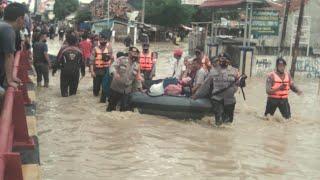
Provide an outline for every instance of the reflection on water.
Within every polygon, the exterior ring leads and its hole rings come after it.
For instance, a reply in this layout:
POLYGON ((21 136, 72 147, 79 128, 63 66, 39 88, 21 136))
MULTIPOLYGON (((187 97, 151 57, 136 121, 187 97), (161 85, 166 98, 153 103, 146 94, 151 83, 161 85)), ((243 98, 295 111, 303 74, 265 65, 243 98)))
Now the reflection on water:
MULTIPOLYGON (((285 123, 276 121, 280 119, 279 112, 271 122, 262 120, 266 98, 265 99, 264 80, 260 79, 251 79, 246 90, 248 100, 244 102, 241 94, 237 94, 238 103, 236 110, 236 119, 233 126, 221 128, 213 128, 208 123, 213 118, 207 117, 199 122, 181 121, 176 121, 166 118, 129 112, 125 113, 114 112, 110 113, 105 112, 106 104, 98 104, 99 99, 93 97, 91 92, 92 84, 91 78, 87 77, 81 80, 78 96, 66 98, 60 97, 59 84, 59 75, 51 79, 51 86, 48 90, 44 89, 38 89, 38 119, 43 175, 44 179, 53 180, 81 180, 128 179, 320 179, 320 126, 318 120, 319 114, 319 97, 315 95, 317 91, 317 83, 297 79, 297 83, 304 91, 305 95, 301 97, 292 94, 290 98, 293 115, 293 121, 285 123)), ((167 63, 164 57, 169 57, 173 47, 168 47, 168 44, 162 44, 158 47, 162 51, 158 64, 159 76, 168 72, 167 63)))

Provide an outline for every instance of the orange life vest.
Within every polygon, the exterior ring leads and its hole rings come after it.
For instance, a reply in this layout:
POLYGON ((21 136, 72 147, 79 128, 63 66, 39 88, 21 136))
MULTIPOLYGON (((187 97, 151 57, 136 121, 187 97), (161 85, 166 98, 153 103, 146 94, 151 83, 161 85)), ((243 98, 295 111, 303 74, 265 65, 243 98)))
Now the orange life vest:
POLYGON ((140 56, 140 67, 142 71, 151 71, 153 66, 153 60, 152 53, 150 52, 147 54, 141 53, 140 56))
POLYGON ((274 78, 274 83, 272 87, 273 91, 274 89, 278 89, 282 84, 284 84, 286 85, 284 89, 283 90, 279 90, 275 92, 274 93, 274 94, 269 95, 270 98, 283 99, 284 99, 288 98, 290 87, 291 82, 290 81, 289 75, 286 71, 285 74, 285 78, 282 80, 276 72, 272 72, 268 75, 274 78))
POLYGON ((110 67, 111 63, 111 59, 106 61, 103 60, 103 54, 109 54, 108 49, 106 46, 103 52, 102 51, 99 47, 95 47, 95 56, 96 54, 95 63, 95 68, 103 68, 110 67))

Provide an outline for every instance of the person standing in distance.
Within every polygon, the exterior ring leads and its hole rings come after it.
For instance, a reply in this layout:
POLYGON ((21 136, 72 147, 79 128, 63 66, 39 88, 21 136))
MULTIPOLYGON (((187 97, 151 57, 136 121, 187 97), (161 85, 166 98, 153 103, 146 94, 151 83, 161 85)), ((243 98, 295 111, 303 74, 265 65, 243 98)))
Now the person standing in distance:
POLYGON ((46 43, 47 39, 47 33, 42 31, 39 40, 33 46, 33 53, 34 67, 36 71, 37 77, 37 86, 40 87, 42 82, 42 79, 44 79, 44 87, 48 88, 49 86, 49 69, 51 66, 51 64, 48 53, 48 47, 46 43))
POLYGON ((80 49, 81 49, 85 59, 85 64, 88 65, 89 65, 92 49, 92 45, 91 41, 88 37, 87 33, 84 33, 82 36, 82 40, 79 44, 80 49))

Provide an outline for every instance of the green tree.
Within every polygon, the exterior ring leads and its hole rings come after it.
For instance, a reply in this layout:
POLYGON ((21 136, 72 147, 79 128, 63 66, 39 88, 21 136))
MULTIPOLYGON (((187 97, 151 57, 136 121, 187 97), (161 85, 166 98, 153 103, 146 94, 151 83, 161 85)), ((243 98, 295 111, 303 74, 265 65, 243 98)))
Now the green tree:
MULTIPOLYGON (((145 21, 146 23, 155 24, 168 27, 173 27, 177 26, 181 24, 186 24, 191 22, 193 16, 196 12, 197 11, 195 7, 187 5, 183 5, 181 4, 181 0, 146 0, 145 9, 145 21)), ((141 4, 142 0, 129 0, 129 2, 133 7, 141 10, 142 5, 141 4)))
POLYGON ((78 10, 76 13, 75 19, 77 23, 80 23, 86 21, 91 21, 92 19, 92 15, 89 9, 81 9, 83 10, 78 10))
POLYGON ((79 1, 77 0, 55 0, 54 9, 54 13, 56 18, 60 20, 64 19, 65 17, 74 12, 78 9, 79 5, 79 1))
MULTIPOLYGON (((197 6, 185 5, 181 5, 181 0, 146 0, 146 10, 145 19, 147 23, 155 24, 172 27, 181 24, 187 24, 193 21, 196 22, 206 22, 211 21, 212 15, 210 9, 202 9, 197 6)), ((222 12, 216 12, 215 19, 218 20, 222 17, 226 18, 230 20, 239 20, 239 9, 229 9, 222 12)), ((134 8, 141 10, 142 6, 142 0, 127 0, 134 8)))

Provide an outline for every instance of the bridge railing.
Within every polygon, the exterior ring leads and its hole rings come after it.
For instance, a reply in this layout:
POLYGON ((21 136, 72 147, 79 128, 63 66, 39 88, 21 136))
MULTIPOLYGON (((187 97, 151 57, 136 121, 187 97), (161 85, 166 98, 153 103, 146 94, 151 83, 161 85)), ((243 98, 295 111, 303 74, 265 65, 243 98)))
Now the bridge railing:
MULTIPOLYGON (((13 149, 17 150, 22 149, 31 149, 35 147, 35 144, 32 138, 29 136, 28 131, 26 115, 25 106, 26 103, 23 95, 27 94, 27 89, 21 86, 17 89, 10 87, 7 88, 2 106, 0 118, 0 180, 23 180, 22 167, 20 153, 13 152, 13 149)), ((16 55, 14 62, 13 76, 15 77, 19 74, 17 72, 25 69, 19 69, 20 59, 20 51, 16 55)))

